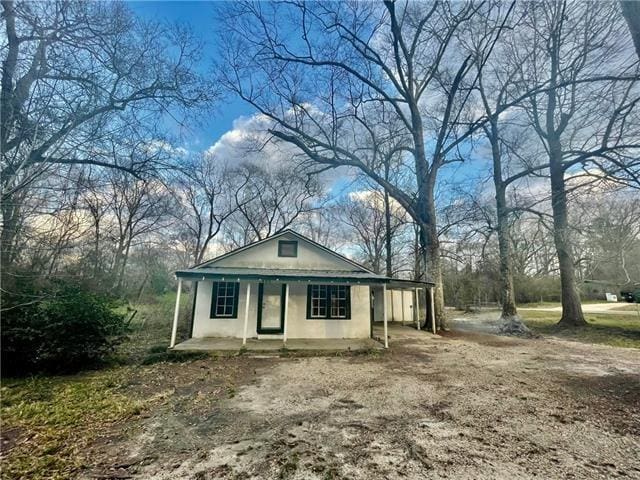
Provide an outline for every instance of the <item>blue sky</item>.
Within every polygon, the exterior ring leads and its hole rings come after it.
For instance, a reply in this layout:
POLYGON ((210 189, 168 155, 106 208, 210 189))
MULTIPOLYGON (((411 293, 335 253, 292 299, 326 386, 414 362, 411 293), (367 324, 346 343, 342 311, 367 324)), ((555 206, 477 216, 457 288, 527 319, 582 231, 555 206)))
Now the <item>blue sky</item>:
MULTIPOLYGON (((135 13, 144 18, 189 24, 204 44, 203 54, 207 60, 213 58, 215 50, 215 13, 214 2, 204 1, 133 1, 128 3, 135 13)), ((242 116, 247 116, 253 114, 255 109, 240 100, 228 97, 220 106, 210 120, 201 125, 194 126, 195 137, 191 141, 196 143, 191 146, 205 149, 213 144, 226 132, 232 129, 234 120, 242 116)), ((207 67, 203 63, 203 68, 207 67)))
MULTIPOLYGON (((207 63, 203 63, 203 71, 207 72, 209 61, 215 58, 215 46, 216 10, 225 2, 199 1, 150 1, 133 1, 127 2, 134 12, 144 18, 188 24, 204 44, 203 55, 207 63)), ((190 124, 191 130, 182 140, 185 147, 192 151, 205 150, 216 143, 226 133, 233 129, 235 120, 252 115, 255 111, 251 106, 241 100, 228 95, 212 115, 200 124, 190 124)), ((463 164, 456 164, 443 170, 441 177, 454 179, 462 168, 464 172, 463 178, 471 179, 478 176, 485 176, 479 171, 480 163, 472 161, 475 155, 469 155, 469 159, 463 164)), ((351 190, 352 177, 339 173, 332 177, 332 191, 338 195, 342 192, 351 190)))
MULTIPOLYGON (((211 60, 215 55, 215 9, 220 7, 221 2, 201 1, 153 1, 132 1, 128 3, 135 13, 144 18, 156 20, 183 23, 188 23, 204 44, 204 54, 205 60, 211 60)), ((201 125, 193 125, 193 138, 185 138, 186 147, 192 150, 205 150, 214 144, 227 132, 233 129, 234 121, 242 117, 251 116, 255 111, 251 106, 241 100, 229 95, 216 110, 212 117, 201 125)), ((333 177, 331 188, 334 193, 338 195, 351 190, 352 177, 338 175, 333 177)), ((203 69, 208 68, 203 63, 203 69)))

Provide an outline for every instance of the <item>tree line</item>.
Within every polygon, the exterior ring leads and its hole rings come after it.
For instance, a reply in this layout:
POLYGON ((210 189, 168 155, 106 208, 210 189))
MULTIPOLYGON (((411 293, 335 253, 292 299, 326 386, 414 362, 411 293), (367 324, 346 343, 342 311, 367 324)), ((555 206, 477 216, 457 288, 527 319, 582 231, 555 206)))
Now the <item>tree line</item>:
MULTIPOLYGON (((213 60, 188 26, 142 19, 122 3, 62 1, 35 3, 3 0, 2 91, 0 95, 2 168, 2 295, 20 296, 23 282, 46 284, 54 278, 71 278, 104 292, 136 300, 172 288, 170 272, 291 227, 390 276, 435 281, 438 326, 445 327, 444 306, 500 302, 505 332, 524 332, 515 303, 548 299, 563 301, 562 325, 584 325, 580 296, 602 294, 601 289, 640 282, 640 246, 638 190, 640 186, 640 65, 622 3, 549 1, 545 2, 238 2, 215 5, 218 20, 210 32, 217 49, 213 60), (212 112, 226 96, 236 96, 255 108, 262 129, 243 144, 246 159, 226 158, 212 151, 187 151, 174 133, 212 112), (204 73, 208 60, 215 74, 204 73)), ((11 308, 38 301, 31 288, 11 308)))

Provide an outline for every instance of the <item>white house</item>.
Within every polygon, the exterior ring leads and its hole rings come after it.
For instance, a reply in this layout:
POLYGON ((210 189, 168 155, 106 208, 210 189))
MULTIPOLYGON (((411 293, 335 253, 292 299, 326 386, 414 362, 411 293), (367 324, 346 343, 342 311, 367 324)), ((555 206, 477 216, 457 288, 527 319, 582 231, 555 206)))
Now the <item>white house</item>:
POLYGON ((388 343, 386 331, 387 321, 414 322, 419 326, 428 318, 430 325, 433 297, 431 283, 392 279, 378 274, 292 230, 287 230, 270 237, 220 256, 186 270, 177 271, 178 293, 170 347, 174 348, 176 341, 179 300, 183 281, 194 281, 195 294, 191 328, 191 338, 222 337, 243 338, 243 346, 248 338, 267 339, 281 339, 286 344, 287 339, 340 339, 371 338, 373 331, 373 322, 384 323, 385 348, 388 343))

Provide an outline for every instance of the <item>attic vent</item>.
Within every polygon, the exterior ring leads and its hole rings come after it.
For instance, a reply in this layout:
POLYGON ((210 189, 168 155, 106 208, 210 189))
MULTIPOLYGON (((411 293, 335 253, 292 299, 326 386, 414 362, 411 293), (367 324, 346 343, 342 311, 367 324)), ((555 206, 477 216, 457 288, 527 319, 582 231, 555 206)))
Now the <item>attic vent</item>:
POLYGON ((298 241, 288 241, 282 240, 278 242, 278 257, 297 257, 298 241))

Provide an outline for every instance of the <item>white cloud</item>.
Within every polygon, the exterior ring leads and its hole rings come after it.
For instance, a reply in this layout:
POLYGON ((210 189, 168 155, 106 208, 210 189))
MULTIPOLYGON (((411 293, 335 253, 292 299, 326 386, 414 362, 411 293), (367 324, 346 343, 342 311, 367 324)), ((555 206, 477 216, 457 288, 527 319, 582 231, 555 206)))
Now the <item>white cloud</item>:
MULTIPOLYGON (((273 125, 273 121, 261 113, 250 116, 241 116, 234 121, 233 128, 222 135, 215 143, 205 150, 205 154, 215 157, 217 161, 223 162, 234 167, 247 162, 270 168, 299 168, 300 161, 304 159, 303 155, 299 149, 293 145, 274 138, 268 133, 268 129, 273 125)), ((345 168, 340 168, 321 173, 320 182, 329 190, 336 181, 347 176, 351 176, 349 171, 345 168)))

